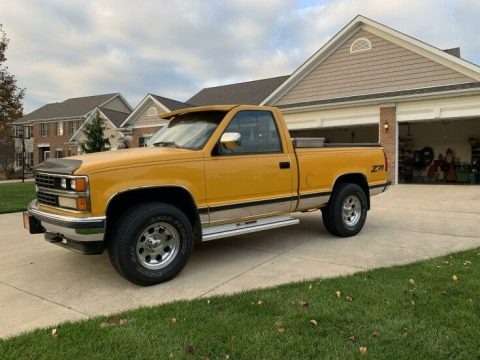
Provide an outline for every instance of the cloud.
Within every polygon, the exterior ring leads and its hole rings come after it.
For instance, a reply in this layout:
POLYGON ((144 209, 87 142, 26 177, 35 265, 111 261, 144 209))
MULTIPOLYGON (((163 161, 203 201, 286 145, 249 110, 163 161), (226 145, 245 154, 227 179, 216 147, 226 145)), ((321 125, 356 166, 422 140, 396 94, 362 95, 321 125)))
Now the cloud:
POLYGON ((391 0, 381 3, 375 0, 289 1, 280 0, 186 1, 156 1, 98 0, 93 2, 50 0, 2 0, 2 21, 11 41, 7 55, 10 71, 16 75, 19 86, 26 87, 26 110, 30 111, 48 102, 61 101, 69 97, 89 95, 110 92, 121 92, 134 106, 148 92, 184 101, 203 87, 288 74, 292 72, 359 13, 440 48, 462 46, 462 56, 474 62, 479 62, 480 42, 476 24, 480 15, 480 6, 477 0, 425 0, 420 2, 411 0, 391 0))

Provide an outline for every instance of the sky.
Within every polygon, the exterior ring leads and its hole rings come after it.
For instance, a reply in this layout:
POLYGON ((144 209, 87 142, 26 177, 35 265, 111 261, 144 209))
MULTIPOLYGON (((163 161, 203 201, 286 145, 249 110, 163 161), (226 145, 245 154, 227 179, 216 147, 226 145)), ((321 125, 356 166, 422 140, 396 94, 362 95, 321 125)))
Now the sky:
POLYGON ((26 89, 23 112, 27 113, 47 103, 63 101, 67 98, 120 92, 134 108, 148 92, 184 102, 202 88, 290 74, 359 14, 442 49, 460 46, 462 58, 480 65, 480 0, 474 0, 263 0, 143 0, 139 1, 113 0, 0 0, 0 22, 10 41, 7 53, 7 67, 16 77, 18 86, 26 89))

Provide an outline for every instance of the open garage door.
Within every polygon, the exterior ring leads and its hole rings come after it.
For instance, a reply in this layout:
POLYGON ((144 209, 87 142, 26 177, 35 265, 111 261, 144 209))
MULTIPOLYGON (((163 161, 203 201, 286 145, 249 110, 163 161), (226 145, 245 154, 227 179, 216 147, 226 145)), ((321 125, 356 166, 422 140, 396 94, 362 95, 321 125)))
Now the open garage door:
POLYGON ((459 118, 451 119, 399 122, 398 155, 398 178, 400 183, 426 183, 449 184, 478 184, 480 180, 480 118, 459 118))

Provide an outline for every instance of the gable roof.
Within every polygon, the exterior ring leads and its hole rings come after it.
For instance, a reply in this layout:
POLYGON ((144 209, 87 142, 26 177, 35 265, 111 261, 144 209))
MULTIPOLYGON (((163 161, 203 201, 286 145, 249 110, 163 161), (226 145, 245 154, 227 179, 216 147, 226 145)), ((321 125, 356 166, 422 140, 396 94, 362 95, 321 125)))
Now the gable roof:
POLYGON ((203 89, 188 100, 187 103, 193 104, 198 106, 209 105, 232 104, 259 105, 274 90, 290 77, 288 76, 280 76, 277 77, 251 81, 221 86, 206 88, 203 89))
POLYGON ((357 32, 362 29, 386 40, 394 44, 404 48, 469 78, 474 82, 480 81, 480 67, 467 61, 395 30, 360 15, 358 15, 338 33, 304 63, 282 84, 269 95, 261 104, 275 104, 291 90, 310 74, 357 32))
POLYGON ((98 106, 100 106, 115 97, 121 95, 118 93, 112 93, 110 94, 105 94, 92 96, 73 98, 68 99, 60 103, 53 103, 47 104, 31 112, 18 120, 18 122, 33 121, 54 119, 61 118, 67 118, 84 116, 98 106))
POLYGON ((171 111, 186 108, 194 106, 193 105, 175 100, 156 95, 152 94, 150 94, 151 96, 161 103, 167 108, 171 111))
POLYGON ((101 112, 107 117, 116 128, 119 128, 125 120, 130 114, 101 107, 100 108, 101 112))
POLYGON ((159 106, 163 111, 168 112, 180 109, 188 108, 193 106, 193 105, 168 98, 148 93, 142 100, 135 108, 129 116, 125 118, 119 127, 124 127, 130 125, 136 121, 137 117, 144 109, 150 100, 159 106))

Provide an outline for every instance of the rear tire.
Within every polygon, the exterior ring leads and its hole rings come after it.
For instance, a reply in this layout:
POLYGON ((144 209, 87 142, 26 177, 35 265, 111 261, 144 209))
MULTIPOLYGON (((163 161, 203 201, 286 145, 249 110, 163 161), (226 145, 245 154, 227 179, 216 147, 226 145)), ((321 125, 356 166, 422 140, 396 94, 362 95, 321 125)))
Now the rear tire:
POLYGON ((172 205, 156 202, 140 204, 126 212, 115 224, 108 246, 109 256, 112 264, 119 274, 128 280, 139 285, 146 286, 168 281, 177 275, 184 268, 193 248, 193 233, 191 223, 182 211, 172 205))
POLYGON ((353 236, 359 233, 363 227, 366 219, 368 206, 366 196, 362 188, 355 184, 345 183, 339 185, 335 190, 327 206, 322 209, 322 216, 325 228, 332 234, 337 236, 346 237, 353 236))

